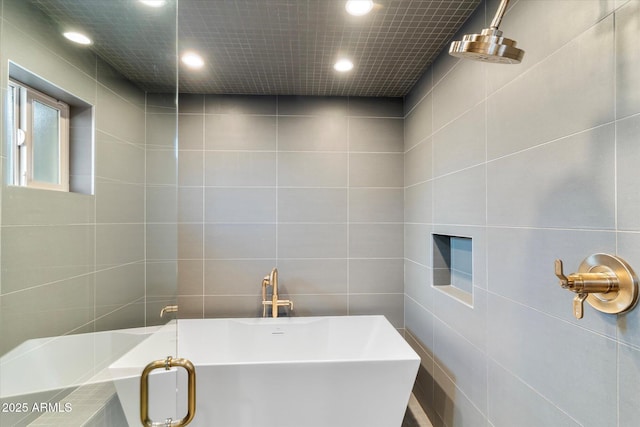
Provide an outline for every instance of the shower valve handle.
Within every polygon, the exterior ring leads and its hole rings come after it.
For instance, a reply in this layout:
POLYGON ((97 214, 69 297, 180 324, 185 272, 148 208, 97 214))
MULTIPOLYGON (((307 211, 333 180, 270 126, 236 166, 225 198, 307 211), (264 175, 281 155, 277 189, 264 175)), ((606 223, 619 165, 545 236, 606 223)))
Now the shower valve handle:
POLYGON ((565 276, 563 272, 563 262, 559 259, 555 259, 555 274, 560 280, 560 284, 562 288, 567 289, 577 294, 604 293, 617 290, 619 285, 617 277, 613 273, 605 272, 589 272, 575 273, 565 276))
POLYGON ((573 313, 576 319, 580 319, 583 317, 584 313, 584 302, 588 296, 588 294, 586 293, 579 293, 574 297, 573 302, 573 313))
POLYGON ((573 313, 575 318, 579 319, 583 318, 584 312, 584 302, 591 293, 595 293, 606 294, 611 291, 617 291, 619 285, 617 277, 613 273, 605 272, 599 272, 593 273, 589 272, 579 273, 574 273, 566 276, 563 271, 563 262, 559 259, 555 259, 555 274, 560 280, 560 284, 562 288, 569 290, 577 294, 573 300, 573 313))
POLYGON ((560 281, 560 286, 577 294, 573 300, 573 313, 576 319, 582 319, 584 312, 584 300, 598 310, 610 314, 622 313, 632 309, 636 305, 638 298, 638 278, 625 261, 616 256, 605 254, 594 254, 584 260, 576 273, 565 275, 563 271, 563 262, 559 259, 555 259, 555 274, 560 281))
POLYGON ((577 293, 573 300, 573 313, 576 319, 580 319, 583 318, 584 312, 584 302, 588 296, 589 293, 576 291, 576 287, 575 282, 576 282, 575 275, 570 275, 571 279, 564 275, 563 268, 563 264, 561 260, 557 259, 555 262, 555 274, 560 280, 560 284, 562 288, 570 290, 577 293))

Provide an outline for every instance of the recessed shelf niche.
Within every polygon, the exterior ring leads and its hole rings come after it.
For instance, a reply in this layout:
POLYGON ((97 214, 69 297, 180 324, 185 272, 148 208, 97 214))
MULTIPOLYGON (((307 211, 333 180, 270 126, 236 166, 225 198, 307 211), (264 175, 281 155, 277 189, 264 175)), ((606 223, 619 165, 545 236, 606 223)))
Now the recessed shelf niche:
POLYGON ((472 238, 458 236, 439 234, 432 234, 433 244, 433 286, 439 290, 466 304, 471 306, 473 301, 473 249, 472 238))

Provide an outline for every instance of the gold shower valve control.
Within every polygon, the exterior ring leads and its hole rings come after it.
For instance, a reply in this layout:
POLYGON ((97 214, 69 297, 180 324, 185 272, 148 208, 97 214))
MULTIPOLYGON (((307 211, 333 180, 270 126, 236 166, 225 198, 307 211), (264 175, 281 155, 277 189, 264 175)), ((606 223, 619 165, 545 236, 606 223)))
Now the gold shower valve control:
POLYGON ((580 265, 577 272, 568 275, 564 274, 562 261, 558 259, 555 262, 555 274, 560 280, 561 287, 577 294, 573 301, 573 314, 578 320, 583 317, 585 300, 594 308, 605 313, 612 314, 623 313, 632 309, 636 305, 638 298, 638 279, 636 274, 622 258, 608 254, 598 253, 586 258, 580 265))

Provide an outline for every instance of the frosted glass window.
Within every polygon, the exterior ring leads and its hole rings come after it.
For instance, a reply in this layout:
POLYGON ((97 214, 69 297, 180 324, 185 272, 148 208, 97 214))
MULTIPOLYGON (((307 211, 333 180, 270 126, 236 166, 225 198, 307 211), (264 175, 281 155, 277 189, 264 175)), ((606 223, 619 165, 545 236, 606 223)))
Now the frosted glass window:
POLYGON ((69 191, 69 132, 68 127, 69 105, 64 102, 55 99, 15 80, 10 80, 9 87, 12 101, 13 127, 11 133, 13 142, 10 152, 13 158, 12 164, 14 181, 14 185, 63 191, 69 191))
MULTIPOLYGON (((6 113, 6 133, 5 135, 8 142, 14 139, 10 136, 15 135, 17 126, 15 110, 16 88, 9 85, 6 113)), ((16 149, 15 144, 6 144, 7 150, 7 154, 11 160, 15 157, 15 151, 16 149)), ((8 166, 7 176, 12 177, 14 176, 14 169, 15 165, 11 161, 4 164, 8 166)))
POLYGON ((32 156, 33 180, 46 183, 55 184, 60 184, 60 139, 59 110, 46 105, 38 101, 34 101, 33 106, 32 139, 33 149, 32 156))

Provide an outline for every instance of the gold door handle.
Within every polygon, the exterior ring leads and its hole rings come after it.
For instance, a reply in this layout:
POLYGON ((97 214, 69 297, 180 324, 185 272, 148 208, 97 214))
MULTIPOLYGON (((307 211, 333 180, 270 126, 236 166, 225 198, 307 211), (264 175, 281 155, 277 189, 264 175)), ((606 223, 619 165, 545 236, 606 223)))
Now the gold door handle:
POLYGON ((195 415, 196 405, 196 385, 195 380, 196 378, 195 367, 189 360, 181 358, 173 358, 169 356, 164 360, 157 360, 150 363, 143 370, 140 380, 140 419, 144 427, 161 427, 168 426, 175 427, 188 425, 193 419, 195 415), (180 420, 174 421, 170 419, 163 422, 153 422, 149 417, 149 398, 148 387, 149 389, 148 379, 149 375, 153 370, 160 369, 170 370, 173 367, 182 367, 187 371, 188 377, 188 384, 187 388, 188 394, 188 404, 186 416, 180 420))

